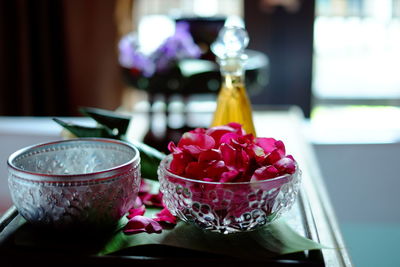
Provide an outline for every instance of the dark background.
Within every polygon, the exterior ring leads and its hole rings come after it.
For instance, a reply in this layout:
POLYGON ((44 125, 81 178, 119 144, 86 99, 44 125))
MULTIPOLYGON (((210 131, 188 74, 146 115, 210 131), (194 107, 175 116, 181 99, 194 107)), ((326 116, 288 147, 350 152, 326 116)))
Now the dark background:
MULTIPOLYGON (((0 115, 37 116, 65 116, 76 115, 79 106, 93 106, 108 109, 115 109, 121 104, 122 92, 121 75, 117 60, 117 44, 120 34, 116 17, 116 5, 123 1, 103 0, 96 1, 92 0, 2 0, 0 7, 0 115)), ((315 7, 315 0, 302 0, 300 10, 293 13, 279 6, 268 12, 260 8, 260 1, 252 1, 246 0, 244 4, 245 23, 251 39, 249 48, 266 53, 270 61, 270 76, 268 85, 258 94, 252 97, 252 104, 298 104, 309 117, 311 105, 311 83, 312 71, 313 27, 315 7)))

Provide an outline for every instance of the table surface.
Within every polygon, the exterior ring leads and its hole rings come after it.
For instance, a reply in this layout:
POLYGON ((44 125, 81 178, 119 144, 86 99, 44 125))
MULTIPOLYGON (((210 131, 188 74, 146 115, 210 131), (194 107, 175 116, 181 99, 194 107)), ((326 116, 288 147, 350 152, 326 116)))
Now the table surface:
MULTIPOLYGON (((299 109, 293 107, 258 111, 254 111, 254 119, 258 136, 273 137, 284 141, 288 153, 294 155, 302 171, 302 185, 298 200, 290 211, 284 216, 289 225, 300 234, 320 243, 326 247, 320 251, 314 251, 306 252, 299 261, 286 256, 272 260, 268 264, 277 265, 301 265, 308 266, 312 265, 323 266, 353 266, 347 251, 330 202, 312 147, 303 136, 302 125, 303 115, 299 109)), ((102 263, 125 264, 133 263, 160 264, 160 262, 178 263, 190 259, 192 263, 195 258, 198 264, 202 263, 213 264, 229 263, 230 259, 209 259, 195 255, 186 259, 158 257, 143 257, 139 255, 102 256, 100 262, 98 257, 89 257, 84 260, 90 263, 102 263)), ((1 218, 0 224, 0 248, 7 248, 2 252, 7 251, 8 255, 14 257, 22 253, 31 260, 41 256, 37 250, 34 254, 18 248, 10 248, 7 244, 7 240, 17 228, 18 212, 13 208, 1 218)), ((135 130, 132 126, 127 133, 132 138, 140 138, 146 130, 138 125, 145 125, 145 119, 135 115, 135 130)), ((46 255, 46 257, 59 257, 63 253, 59 254, 46 255)))

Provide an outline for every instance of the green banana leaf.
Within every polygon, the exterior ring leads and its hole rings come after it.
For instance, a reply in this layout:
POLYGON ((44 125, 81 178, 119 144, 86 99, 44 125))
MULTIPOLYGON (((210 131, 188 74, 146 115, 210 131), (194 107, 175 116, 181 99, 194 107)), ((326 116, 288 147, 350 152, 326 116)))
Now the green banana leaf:
MULTIPOLYGON (((286 224, 284 220, 280 219, 254 232, 226 235, 202 231, 198 228, 180 221, 174 229, 164 230, 159 234, 142 233, 133 235, 127 235, 121 230, 128 221, 125 217, 121 219, 116 232, 100 232, 95 235, 86 233, 53 231, 45 228, 38 228, 26 222, 24 218, 18 216, 18 228, 12 237, 12 241, 15 246, 27 248, 28 247, 49 251, 77 254, 102 256, 111 254, 118 255, 130 255, 132 250, 133 254, 140 251, 150 256, 157 256, 165 250, 170 249, 184 253, 188 252, 219 256, 226 256, 241 259, 256 260, 267 260, 278 256, 311 250, 316 250, 326 248, 320 244, 301 236, 286 224)), ((160 210, 154 209, 148 209, 145 216, 150 217, 160 210)))
POLYGON ((226 235, 217 233, 205 232, 198 228, 180 221, 174 229, 169 230, 165 230, 160 234, 152 234, 142 233, 134 235, 127 235, 120 231, 116 233, 99 253, 98 255, 105 255, 117 252, 124 249, 149 245, 157 245, 167 247, 186 249, 199 252, 226 256, 244 259, 255 259, 264 260, 281 255, 305 251, 306 250, 314 250, 324 248, 320 244, 315 242, 300 235, 296 232, 282 220, 277 220, 271 224, 253 232, 226 235))
POLYGON ((158 181, 158 177, 157 170, 159 165, 161 161, 165 156, 166 155, 162 153, 154 148, 143 143, 138 141, 133 140, 128 142, 132 143, 138 150, 139 150, 141 159, 141 176, 148 179, 158 181))
POLYGON ((106 126, 111 130, 118 129, 117 134, 120 136, 125 135, 128 129, 131 120, 131 116, 121 114, 112 111, 96 108, 87 107, 83 107, 78 110, 84 115, 90 117, 95 120, 98 124, 106 126))
POLYGON ((100 125, 95 127, 93 127, 83 126, 63 121, 59 119, 55 118, 53 118, 53 120, 67 130, 74 135, 78 137, 92 137, 109 138, 118 139, 116 135, 114 134, 113 134, 112 130, 105 126, 100 125))

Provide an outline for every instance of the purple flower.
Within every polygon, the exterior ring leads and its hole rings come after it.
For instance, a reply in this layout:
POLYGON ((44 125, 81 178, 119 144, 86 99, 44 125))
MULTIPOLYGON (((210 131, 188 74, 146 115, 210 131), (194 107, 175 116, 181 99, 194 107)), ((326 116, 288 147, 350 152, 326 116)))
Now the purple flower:
POLYGON ((162 72, 166 70, 175 62, 182 59, 187 58, 197 58, 201 55, 201 51, 199 47, 195 44, 191 35, 189 31, 189 24, 185 22, 177 22, 176 27, 174 35, 170 37, 156 50, 152 56, 154 60, 156 66, 156 70, 162 72))
POLYGON ((120 65, 126 68, 133 69, 137 70, 142 73, 145 77, 149 77, 153 75, 155 71, 155 64, 150 58, 139 51, 137 36, 132 34, 130 34, 125 36, 120 40, 119 45, 119 61, 120 65))
POLYGON ((140 52, 137 36, 133 34, 128 34, 121 39, 119 43, 119 62, 121 66, 131 69, 135 73, 139 73, 146 77, 151 77, 157 72, 165 72, 175 64, 179 60, 187 58, 198 58, 201 54, 201 50, 194 42, 189 30, 189 24, 182 22, 177 23, 174 35, 166 39, 164 43, 150 55, 146 55, 140 52))

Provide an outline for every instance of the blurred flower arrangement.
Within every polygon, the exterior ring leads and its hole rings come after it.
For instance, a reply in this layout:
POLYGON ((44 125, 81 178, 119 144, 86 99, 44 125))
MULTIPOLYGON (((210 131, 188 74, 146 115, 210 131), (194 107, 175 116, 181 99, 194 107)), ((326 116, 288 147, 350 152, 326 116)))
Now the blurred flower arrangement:
POLYGON ((185 22, 176 22, 175 33, 164 41, 156 50, 149 54, 142 53, 137 35, 131 33, 124 36, 119 43, 119 62, 122 67, 129 70, 129 75, 134 79, 133 84, 140 89, 147 89, 148 85, 143 87, 143 84, 137 83, 139 78, 154 79, 164 76, 169 75, 175 71, 176 72, 178 62, 183 59, 198 58, 202 55, 200 49, 193 40, 189 30, 189 24, 185 22))

